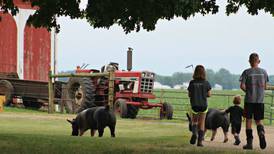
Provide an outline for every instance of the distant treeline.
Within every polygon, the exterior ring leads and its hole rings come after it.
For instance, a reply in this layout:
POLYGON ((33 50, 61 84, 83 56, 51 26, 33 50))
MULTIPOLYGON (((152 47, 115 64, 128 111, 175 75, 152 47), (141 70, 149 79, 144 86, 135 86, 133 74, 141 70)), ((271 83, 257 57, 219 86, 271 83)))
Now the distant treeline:
MULTIPOLYGON (((207 79, 213 87, 216 84, 222 85, 223 89, 239 89, 239 81, 240 75, 238 74, 233 74, 231 73, 227 70, 223 68, 216 72, 211 69, 207 69, 206 71, 207 79)), ((180 85, 184 83, 185 82, 189 82, 192 78, 192 73, 175 72, 172 76, 165 76, 157 75, 156 77, 156 81, 164 85, 167 85, 173 87, 176 85, 180 85)), ((272 74, 271 76, 269 76, 271 85, 274 85, 274 77, 272 74)))

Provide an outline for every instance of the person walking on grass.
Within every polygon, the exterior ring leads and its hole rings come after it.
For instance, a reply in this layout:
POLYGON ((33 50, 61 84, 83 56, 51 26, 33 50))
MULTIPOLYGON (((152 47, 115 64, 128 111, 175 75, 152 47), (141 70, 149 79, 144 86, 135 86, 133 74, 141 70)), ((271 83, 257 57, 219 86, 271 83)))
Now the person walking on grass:
POLYGON ((246 118, 246 136, 247 144, 243 146, 243 149, 253 149, 253 144, 252 123, 252 116, 257 126, 257 132, 259 139, 260 148, 265 149, 267 145, 266 143, 265 136, 265 132, 264 127, 262 121, 264 118, 264 95, 266 87, 267 82, 269 81, 267 73, 264 69, 260 68, 259 65, 260 61, 259 56, 257 53, 252 53, 249 57, 249 61, 251 68, 245 69, 240 78, 240 88, 245 92, 244 109, 244 115, 246 118))
POLYGON ((201 65, 197 65, 194 71, 193 78, 194 79, 190 81, 188 89, 188 95, 190 98, 190 102, 192 110, 192 135, 190 140, 190 144, 195 144, 197 139, 197 135, 198 135, 198 139, 197 146, 203 146, 202 141, 204 137, 205 123, 206 112, 208 111, 207 97, 210 97, 211 93, 210 94, 211 86, 209 83, 206 79, 206 73, 205 68, 201 65))
POLYGON ((241 142, 239 136, 241 130, 242 118, 243 114, 243 110, 240 106, 241 102, 241 96, 239 95, 235 95, 233 99, 233 103, 234 105, 229 107, 229 108, 225 110, 225 112, 230 114, 230 118, 231 128, 232 128, 231 130, 235 140, 234 145, 239 145, 241 142))

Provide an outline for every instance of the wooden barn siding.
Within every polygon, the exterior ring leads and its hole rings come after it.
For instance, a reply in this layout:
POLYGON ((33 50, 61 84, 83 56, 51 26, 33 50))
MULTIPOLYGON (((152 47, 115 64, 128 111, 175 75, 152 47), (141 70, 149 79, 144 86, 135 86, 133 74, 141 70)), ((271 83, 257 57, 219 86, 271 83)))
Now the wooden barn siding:
POLYGON ((13 17, 9 14, 5 14, 2 12, 0 12, 1 19, 0 24, 0 72, 4 72, 5 73, 9 72, 16 73, 17 69, 17 28, 16 23, 13 17))
POLYGON ((18 8, 23 9, 36 9, 32 7, 31 8, 31 3, 27 1, 24 2, 23 0, 13 0, 15 6, 16 5, 18 8))
POLYGON ((35 28, 27 26, 26 25, 24 32, 24 79, 31 80, 48 81, 48 73, 50 69, 51 59, 51 36, 49 32, 44 28, 35 28))
POLYGON ((17 16, 13 17, 9 14, 1 14, 3 19, 0 23, 0 72, 13 73, 17 73, 21 79, 32 80, 44 81, 48 81, 48 73, 50 69, 51 61, 52 57, 51 53, 52 49, 51 33, 44 28, 34 29, 36 28, 29 27, 25 24, 28 16, 31 10, 35 11, 34 10, 38 8, 32 8, 29 2, 23 2, 23 0, 13 0, 14 4, 18 7, 20 11, 17 16))

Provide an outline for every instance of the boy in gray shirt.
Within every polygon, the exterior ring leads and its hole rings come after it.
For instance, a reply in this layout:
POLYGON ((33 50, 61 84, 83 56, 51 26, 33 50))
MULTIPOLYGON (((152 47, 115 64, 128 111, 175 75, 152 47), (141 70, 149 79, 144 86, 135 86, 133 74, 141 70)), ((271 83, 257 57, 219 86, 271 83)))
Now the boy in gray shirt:
POLYGON ((249 58, 249 61, 251 68, 245 70, 242 74, 240 78, 240 83, 241 81, 240 88, 245 92, 244 109, 244 115, 246 118, 246 130, 247 144, 242 148, 247 149, 253 149, 253 144, 252 125, 252 116, 257 126, 257 131, 259 138, 260 143, 260 147, 261 149, 265 149, 266 148, 266 144, 264 127, 262 121, 264 118, 264 95, 266 87, 266 83, 269 81, 266 71, 258 66, 260 62, 259 55, 256 53, 252 53, 249 58))

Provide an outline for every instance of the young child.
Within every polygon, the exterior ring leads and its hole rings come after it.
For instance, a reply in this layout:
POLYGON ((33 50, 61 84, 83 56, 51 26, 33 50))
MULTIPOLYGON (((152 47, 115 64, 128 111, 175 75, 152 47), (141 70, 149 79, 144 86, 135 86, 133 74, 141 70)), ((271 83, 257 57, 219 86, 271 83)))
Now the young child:
POLYGON ((238 95, 234 97, 233 102, 234 106, 232 106, 225 110, 226 113, 230 113, 230 118, 231 128, 232 128, 231 130, 233 135, 235 139, 234 145, 239 145, 241 142, 239 136, 241 129, 242 118, 243 114, 243 110, 240 106, 241 101, 241 97, 242 96, 238 95))
POLYGON ((266 148, 266 144, 264 127, 262 121, 264 118, 264 95, 266 87, 267 82, 269 81, 267 73, 264 69, 258 67, 260 62, 259 55, 256 53, 252 53, 249 57, 249 61, 251 68, 245 70, 242 74, 240 78, 240 88, 245 92, 244 115, 246 118, 246 134, 247 144, 242 148, 245 149, 253 149, 253 145, 252 124, 252 117, 253 117, 257 126, 257 132, 259 139, 260 149, 265 149, 266 148))
POLYGON ((190 98, 190 100, 192 111, 192 135, 190 140, 190 144, 195 144, 197 139, 197 133, 198 135, 198 139, 197 146, 203 146, 202 141, 204 136, 205 124, 205 120, 207 109, 208 111, 207 97, 210 97, 211 93, 210 94, 211 86, 209 83, 206 79, 206 73, 205 68, 201 65, 197 65, 194 71, 193 78, 194 79, 190 81, 188 89, 188 94, 190 98))

